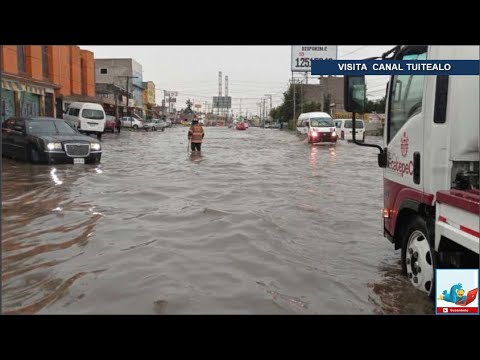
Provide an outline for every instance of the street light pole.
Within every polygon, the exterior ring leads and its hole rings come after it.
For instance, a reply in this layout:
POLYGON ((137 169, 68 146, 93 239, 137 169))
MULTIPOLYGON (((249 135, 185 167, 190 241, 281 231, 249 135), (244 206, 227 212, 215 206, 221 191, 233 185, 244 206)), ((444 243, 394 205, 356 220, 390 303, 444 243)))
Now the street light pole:
POLYGON ((129 92, 129 83, 130 79, 137 78, 139 77, 137 76, 117 76, 121 78, 126 78, 126 82, 127 102, 126 107, 127 113, 127 117, 128 115, 128 108, 130 95, 129 92))
POLYGON ((263 96, 269 97, 270 99, 270 110, 268 114, 269 117, 271 115, 272 107, 272 95, 270 94, 266 94, 263 96))

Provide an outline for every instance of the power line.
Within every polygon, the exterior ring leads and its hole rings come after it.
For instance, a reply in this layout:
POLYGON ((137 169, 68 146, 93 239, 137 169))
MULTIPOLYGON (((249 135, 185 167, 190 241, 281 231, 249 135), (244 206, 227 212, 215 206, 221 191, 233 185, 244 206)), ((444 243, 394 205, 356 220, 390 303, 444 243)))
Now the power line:
POLYGON ((346 56, 357 52, 365 48, 370 47, 368 46, 363 46, 350 52, 339 57, 342 58, 346 56))

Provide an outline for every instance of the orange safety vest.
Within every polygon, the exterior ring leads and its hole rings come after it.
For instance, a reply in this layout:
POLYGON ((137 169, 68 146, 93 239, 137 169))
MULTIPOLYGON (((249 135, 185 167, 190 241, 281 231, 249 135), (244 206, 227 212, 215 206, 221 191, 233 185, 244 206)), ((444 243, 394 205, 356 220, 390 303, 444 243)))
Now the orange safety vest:
POLYGON ((189 137, 191 138, 191 142, 194 143, 202 143, 202 142, 204 135, 204 131, 202 126, 198 125, 192 125, 189 130, 189 137))

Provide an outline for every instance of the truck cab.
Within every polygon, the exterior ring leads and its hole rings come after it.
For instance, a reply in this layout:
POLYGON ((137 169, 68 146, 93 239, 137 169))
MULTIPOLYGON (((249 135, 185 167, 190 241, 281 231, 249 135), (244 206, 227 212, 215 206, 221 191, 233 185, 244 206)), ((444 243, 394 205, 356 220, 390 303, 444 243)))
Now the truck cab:
MULTIPOLYGON (((434 292, 435 269, 440 267, 447 268, 479 268, 479 220, 480 204, 479 181, 479 125, 480 121, 479 106, 479 76, 417 75, 395 75, 390 78, 387 88, 386 121, 384 132, 384 147, 380 149, 378 163, 384 170, 384 207, 382 211, 385 237, 393 243, 396 249, 401 249, 402 268, 414 287, 432 296, 434 292)), ((478 46, 398 46, 392 50, 391 60, 479 60, 478 46)), ((361 112, 365 92, 354 90, 363 84, 359 76, 345 76, 345 91, 347 111, 361 112)))

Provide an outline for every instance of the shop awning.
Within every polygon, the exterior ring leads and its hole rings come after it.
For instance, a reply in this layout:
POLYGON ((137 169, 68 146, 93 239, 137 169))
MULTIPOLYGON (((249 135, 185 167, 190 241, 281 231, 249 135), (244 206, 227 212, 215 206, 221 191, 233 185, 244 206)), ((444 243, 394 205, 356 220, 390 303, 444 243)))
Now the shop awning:
POLYGON ((33 85, 24 85, 24 89, 26 92, 33 93, 39 95, 44 95, 45 93, 45 89, 42 87, 37 86, 33 85))
POLYGON ((13 91, 23 91, 36 94, 39 95, 44 95, 45 93, 45 88, 43 87, 38 86, 29 84, 24 85, 16 81, 8 80, 2 80, 1 84, 2 88, 13 91))
POLYGON ((4 89, 12 91, 23 91, 23 88, 21 84, 15 81, 6 80, 2 80, 1 83, 1 87, 4 89))

